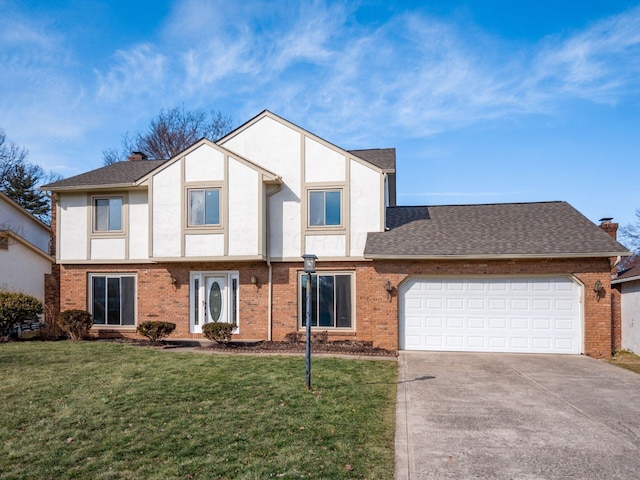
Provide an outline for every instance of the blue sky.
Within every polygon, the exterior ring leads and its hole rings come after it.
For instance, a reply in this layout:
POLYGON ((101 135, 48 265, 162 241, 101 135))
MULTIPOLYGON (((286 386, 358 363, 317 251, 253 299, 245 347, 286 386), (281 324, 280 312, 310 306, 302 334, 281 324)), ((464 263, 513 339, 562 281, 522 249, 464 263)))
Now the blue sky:
POLYGON ((602 216, 612 216, 622 224, 634 222, 634 210, 640 207, 639 171, 640 137, 640 1, 470 1, 408 2, 370 1, 353 2, 191 1, 0 1, 0 125, 11 139, 29 149, 31 161, 69 176, 102 166, 102 150, 120 146, 122 135, 144 129, 161 108, 216 109, 231 116, 237 126, 266 108, 346 149, 396 147, 399 203, 409 205, 567 200, 595 223, 602 216))

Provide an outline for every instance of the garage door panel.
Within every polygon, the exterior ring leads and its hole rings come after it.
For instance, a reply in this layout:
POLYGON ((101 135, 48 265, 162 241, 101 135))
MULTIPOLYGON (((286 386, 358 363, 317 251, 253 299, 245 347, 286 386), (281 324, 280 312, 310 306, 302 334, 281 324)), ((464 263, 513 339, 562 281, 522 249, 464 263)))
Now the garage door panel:
POLYGON ((401 348, 423 350, 565 353, 580 353, 582 348, 581 335, 581 288, 568 277, 507 279, 492 277, 461 279, 412 279, 401 287, 400 302, 401 348))

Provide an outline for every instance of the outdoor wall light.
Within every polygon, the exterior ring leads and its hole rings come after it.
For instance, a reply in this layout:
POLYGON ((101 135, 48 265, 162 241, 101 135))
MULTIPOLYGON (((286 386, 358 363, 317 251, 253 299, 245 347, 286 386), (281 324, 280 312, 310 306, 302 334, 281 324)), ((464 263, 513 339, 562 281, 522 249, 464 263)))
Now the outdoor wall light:
POLYGON ((594 291, 599 294, 601 292, 604 290, 603 286, 600 280, 597 280, 594 286, 594 291))
POLYGON ((250 279, 250 283, 253 285, 257 285, 258 281, 257 282, 257 277, 255 275, 251 275, 250 279))
POLYGON ((385 290, 387 293, 389 301, 390 300, 391 300, 394 288, 390 281, 388 280, 387 280, 384 285, 385 290))
POLYGON ((175 287, 177 283, 177 279, 171 274, 170 275, 170 281, 171 285, 173 285, 175 287))

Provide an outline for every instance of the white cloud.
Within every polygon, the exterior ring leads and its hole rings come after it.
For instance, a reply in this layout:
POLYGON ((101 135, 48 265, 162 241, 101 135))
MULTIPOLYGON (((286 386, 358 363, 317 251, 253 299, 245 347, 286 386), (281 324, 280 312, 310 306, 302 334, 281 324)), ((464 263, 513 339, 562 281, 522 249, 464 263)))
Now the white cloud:
POLYGON ((118 50, 114 56, 116 62, 105 75, 95 69, 97 80, 97 94, 99 98, 112 102, 119 101, 142 94, 152 94, 157 88, 162 86, 164 79, 166 57, 157 51, 152 44, 142 44, 127 50, 118 50))

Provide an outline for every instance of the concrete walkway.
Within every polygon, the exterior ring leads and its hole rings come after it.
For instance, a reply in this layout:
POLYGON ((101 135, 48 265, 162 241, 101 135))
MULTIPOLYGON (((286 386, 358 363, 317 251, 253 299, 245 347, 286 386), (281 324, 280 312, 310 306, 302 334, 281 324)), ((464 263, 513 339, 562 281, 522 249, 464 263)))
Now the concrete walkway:
POLYGON ((396 443, 396 479, 626 479, 640 479, 640 375, 591 358, 569 355, 544 355, 401 352, 399 359, 399 372, 396 443))

